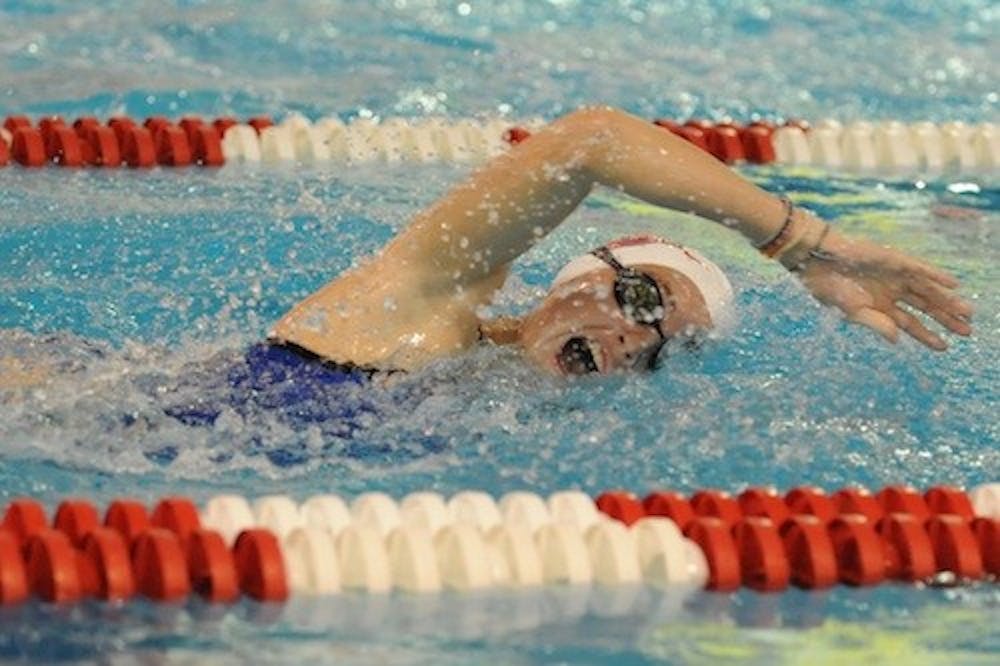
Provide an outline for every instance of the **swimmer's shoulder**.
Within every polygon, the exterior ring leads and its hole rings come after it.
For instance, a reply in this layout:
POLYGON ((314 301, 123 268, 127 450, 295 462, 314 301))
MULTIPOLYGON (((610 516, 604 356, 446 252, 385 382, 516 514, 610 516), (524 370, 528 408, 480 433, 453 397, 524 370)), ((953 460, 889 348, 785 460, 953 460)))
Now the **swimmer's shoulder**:
POLYGON ((331 361, 345 364, 413 371, 434 360, 460 352, 474 345, 479 339, 478 308, 489 303, 507 273, 503 271, 460 289, 445 275, 434 273, 433 266, 394 262, 392 254, 382 253, 328 283, 298 303, 271 328, 270 337, 280 341, 295 344, 331 361))

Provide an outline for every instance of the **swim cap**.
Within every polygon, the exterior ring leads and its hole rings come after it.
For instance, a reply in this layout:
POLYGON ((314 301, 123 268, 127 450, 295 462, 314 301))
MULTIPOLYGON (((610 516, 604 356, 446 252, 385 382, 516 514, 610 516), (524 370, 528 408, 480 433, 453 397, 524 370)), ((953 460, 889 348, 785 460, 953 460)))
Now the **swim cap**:
MULTIPOLYGON (((732 287, 726 276, 720 268, 697 251, 655 236, 632 236, 609 242, 606 246, 623 266, 648 265, 662 266, 680 272, 691 280, 704 298, 714 328, 718 330, 729 329, 735 322, 732 287)), ((607 267, 602 260, 591 254, 586 254, 571 261, 559 271, 553 282, 553 287, 593 270, 607 267)))

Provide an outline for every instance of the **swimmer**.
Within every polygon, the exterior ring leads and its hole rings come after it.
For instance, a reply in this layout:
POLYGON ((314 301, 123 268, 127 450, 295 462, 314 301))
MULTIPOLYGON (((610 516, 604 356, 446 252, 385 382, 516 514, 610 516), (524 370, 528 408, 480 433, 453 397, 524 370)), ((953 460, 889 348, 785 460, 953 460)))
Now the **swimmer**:
MULTIPOLYGON (((925 326, 913 311, 923 312, 957 335, 971 335, 971 307, 953 291, 960 285, 954 277, 903 253, 860 239, 848 239, 805 210, 746 181, 718 160, 657 126, 611 108, 589 108, 564 116, 489 163, 417 216, 380 251, 298 303, 275 324, 266 341, 193 361, 160 376, 108 375, 108 382, 126 382, 140 406, 116 417, 124 433, 184 441, 186 427, 221 433, 228 441, 241 432, 240 448, 285 467, 309 461, 317 440, 357 459, 392 459, 438 452, 448 443, 433 433, 418 433, 405 452, 372 436, 368 425, 380 421, 385 404, 404 415, 421 402, 423 387, 396 378, 486 341, 519 347, 524 358, 543 372, 562 377, 651 369, 673 348, 694 347, 705 335, 722 335, 733 320, 733 291, 724 273, 701 252, 651 235, 617 239, 567 263, 540 304, 524 317, 482 321, 478 315, 503 284, 514 261, 563 221, 598 184, 610 187, 656 205, 692 213, 733 228, 769 258, 792 270, 819 301, 838 308, 845 316, 895 342, 902 331, 936 351, 947 348, 944 340, 925 326)), ((0 404, 29 399, 29 389, 87 364, 35 361, 47 355, 28 352, 0 362, 0 404)), ((177 449, 169 445, 146 453, 155 461, 171 460, 177 449)), ((70 394, 102 392, 95 385, 82 392, 71 382, 70 394)))
MULTIPOLYGON (((598 184, 610 187, 656 205, 690 213, 732 227, 770 259, 792 271, 820 302, 837 308, 848 318, 896 343, 901 330, 935 351, 948 346, 912 312, 923 312, 954 334, 970 336, 972 307, 954 292, 960 282, 947 273, 893 249, 844 236, 807 211, 748 182, 712 156, 653 124, 611 108, 587 108, 564 116, 490 162, 421 213, 383 249, 298 303, 276 323, 266 341, 253 346, 225 376, 226 404, 260 403, 264 386, 281 387, 263 406, 311 404, 332 385, 362 383, 377 372, 415 371, 432 361, 460 353, 483 340, 519 346, 525 358, 545 372, 563 376, 652 368, 665 345, 691 346, 706 334, 723 332, 732 320, 732 289, 723 271, 699 252, 653 236, 618 239, 570 262, 559 272, 543 301, 525 317, 482 321, 477 314, 506 280, 512 263, 565 219, 598 184)), ((24 388, 44 382, 49 372, 20 358, 1 362, 0 388, 24 388)), ((213 423, 221 409, 198 401, 167 412, 192 425, 213 423)), ((306 421, 324 418, 326 399, 308 410, 306 421)))
POLYGON ((619 239, 572 261, 559 272, 549 293, 527 317, 481 321, 476 312, 488 304, 504 282, 513 262, 565 219, 598 184, 613 188, 655 205, 691 213, 731 227, 759 249, 764 258, 777 261, 795 274, 818 301, 839 309, 848 320, 866 326, 895 344, 901 330, 933 350, 945 350, 948 344, 913 313, 922 311, 952 333, 970 336, 972 307, 953 291, 960 285, 954 276, 899 251, 843 235, 807 211, 748 182, 718 160, 672 134, 627 113, 608 108, 586 108, 560 118, 489 163, 421 213, 377 254, 341 275, 293 307, 273 328, 267 344, 279 351, 346 367, 412 372, 435 360, 459 353, 484 340, 519 346, 525 358, 544 371, 563 376, 652 368, 663 345, 691 344, 707 333, 723 331, 732 317, 732 288, 722 271, 699 252, 653 236, 619 239))

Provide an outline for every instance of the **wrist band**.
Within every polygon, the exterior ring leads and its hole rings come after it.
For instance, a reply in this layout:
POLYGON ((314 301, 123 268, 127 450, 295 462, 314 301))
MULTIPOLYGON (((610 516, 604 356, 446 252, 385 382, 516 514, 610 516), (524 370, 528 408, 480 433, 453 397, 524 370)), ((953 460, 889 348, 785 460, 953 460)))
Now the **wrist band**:
POLYGON ((794 205, 792 201, 786 197, 782 196, 781 201, 785 204, 786 212, 782 225, 778 231, 769 239, 755 246, 761 253, 772 259, 782 248, 788 242, 792 227, 794 209, 794 205))
POLYGON ((809 260, 814 259, 825 261, 834 261, 838 258, 833 254, 823 250, 822 245, 830 231, 831 227, 828 223, 820 221, 820 228, 817 235, 807 231, 798 238, 790 242, 775 258, 792 272, 797 272, 803 269, 809 260))
POLYGON ((824 228, 816 242, 813 248, 809 251, 808 256, 811 258, 828 261, 834 260, 836 257, 832 254, 823 250, 822 245, 830 231, 831 227, 828 223, 824 223, 824 228))

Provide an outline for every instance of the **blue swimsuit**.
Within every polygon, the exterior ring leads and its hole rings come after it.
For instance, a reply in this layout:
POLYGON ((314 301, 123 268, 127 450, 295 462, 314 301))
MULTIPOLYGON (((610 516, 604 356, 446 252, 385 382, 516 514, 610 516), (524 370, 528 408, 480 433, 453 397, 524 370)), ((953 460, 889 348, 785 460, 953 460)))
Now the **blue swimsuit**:
MULTIPOLYGON (((190 427, 214 427, 225 410, 232 410, 249 424, 251 448, 265 455, 276 465, 287 466, 305 462, 312 456, 302 437, 292 436, 292 441, 272 442, 255 429, 252 424, 263 415, 270 423, 277 422, 300 435, 309 430, 318 431, 324 443, 335 442, 340 446, 338 452, 353 458, 414 458, 391 442, 381 442, 366 436, 365 429, 378 422, 378 409, 369 385, 373 370, 333 363, 295 345, 267 342, 251 345, 242 358, 221 368, 200 372, 186 378, 186 398, 163 409, 166 414, 190 427)), ((392 391, 392 407, 406 408, 405 403, 419 396, 410 391, 392 391)), ((441 450, 443 445, 433 437, 418 437, 424 451, 429 453, 441 450)), ((266 425, 258 429, 267 431, 266 425)))

